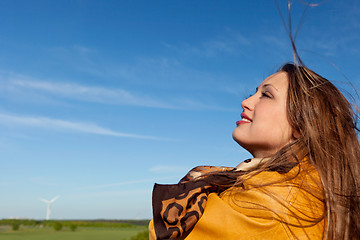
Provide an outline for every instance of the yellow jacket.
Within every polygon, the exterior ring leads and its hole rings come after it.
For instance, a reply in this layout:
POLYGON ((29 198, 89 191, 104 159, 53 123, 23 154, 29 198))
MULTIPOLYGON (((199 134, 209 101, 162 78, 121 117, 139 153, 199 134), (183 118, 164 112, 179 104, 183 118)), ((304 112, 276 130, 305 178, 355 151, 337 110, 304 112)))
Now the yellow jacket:
MULTIPOLYGON (((210 193, 208 196, 205 210, 193 229, 185 240, 235 239, 239 240, 244 239, 252 240, 269 239, 322 239, 325 228, 324 205, 324 199, 320 181, 317 171, 308 163, 304 161, 302 164, 298 165, 287 173, 281 174, 275 171, 265 171, 258 174, 245 181, 243 188, 233 187, 226 190, 220 194, 210 193), (264 186, 257 187, 260 183, 264 186)), ((153 221, 151 221, 149 227, 149 233, 150 239, 156 239, 153 221)))

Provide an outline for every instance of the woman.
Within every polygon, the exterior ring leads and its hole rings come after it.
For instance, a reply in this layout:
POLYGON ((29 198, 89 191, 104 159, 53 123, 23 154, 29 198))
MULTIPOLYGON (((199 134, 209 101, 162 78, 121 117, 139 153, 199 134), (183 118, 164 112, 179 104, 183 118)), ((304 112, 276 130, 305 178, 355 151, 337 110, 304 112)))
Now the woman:
POLYGON ((233 133, 233 139, 255 157, 242 163, 235 168, 197 167, 190 171, 177 185, 155 185, 153 195, 153 207, 154 219, 150 223, 150 239, 309 239, 360 239, 360 233, 360 182, 360 147, 356 132, 356 115, 348 101, 332 83, 300 64, 285 64, 278 72, 265 79, 258 87, 255 94, 242 102, 242 117, 233 133))

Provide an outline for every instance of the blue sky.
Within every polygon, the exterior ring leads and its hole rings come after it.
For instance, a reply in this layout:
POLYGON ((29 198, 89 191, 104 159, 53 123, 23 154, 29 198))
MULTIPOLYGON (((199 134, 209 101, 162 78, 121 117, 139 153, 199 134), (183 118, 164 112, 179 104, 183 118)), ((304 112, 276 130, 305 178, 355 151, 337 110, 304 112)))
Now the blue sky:
MULTIPOLYGON (((151 192, 154 183, 175 183, 191 168, 198 165, 234 166, 251 156, 233 141, 231 135, 241 112, 240 101, 254 92, 257 85, 284 63, 293 59, 290 44, 274 1, 257 0, 249 1, 167 1, 89 1, 84 0, 62 1, 34 1, 0 0, 0 132, 0 187, 2 194, 0 201, 0 218, 21 217, 45 219, 46 207, 38 198, 50 199, 59 195, 59 199, 54 203, 51 218, 62 219, 134 219, 151 218, 151 192)), ((360 3, 355 0, 340 1, 328 0, 319 6, 309 8, 296 39, 300 54, 307 65, 345 90, 351 90, 341 72, 359 89, 360 79, 360 3)), ((294 29, 298 24, 305 6, 294 0, 293 9, 294 29)), ((286 1, 278 0, 281 9, 286 16, 286 1)))

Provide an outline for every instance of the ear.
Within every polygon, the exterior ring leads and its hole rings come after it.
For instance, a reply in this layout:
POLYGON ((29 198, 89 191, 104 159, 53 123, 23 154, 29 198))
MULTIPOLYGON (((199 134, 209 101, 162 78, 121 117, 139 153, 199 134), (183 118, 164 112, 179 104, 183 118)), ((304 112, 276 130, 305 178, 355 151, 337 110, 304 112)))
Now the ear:
POLYGON ((292 135, 292 136, 294 139, 298 139, 300 137, 300 133, 296 130, 293 130, 292 135))

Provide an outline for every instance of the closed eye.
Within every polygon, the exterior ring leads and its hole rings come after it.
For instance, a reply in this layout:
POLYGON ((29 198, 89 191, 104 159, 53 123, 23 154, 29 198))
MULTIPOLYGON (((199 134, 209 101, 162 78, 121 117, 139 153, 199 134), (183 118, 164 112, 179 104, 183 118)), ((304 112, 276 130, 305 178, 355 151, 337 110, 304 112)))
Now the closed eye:
POLYGON ((260 96, 268 98, 272 98, 272 95, 268 92, 266 91, 261 93, 263 94, 260 96))

